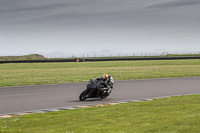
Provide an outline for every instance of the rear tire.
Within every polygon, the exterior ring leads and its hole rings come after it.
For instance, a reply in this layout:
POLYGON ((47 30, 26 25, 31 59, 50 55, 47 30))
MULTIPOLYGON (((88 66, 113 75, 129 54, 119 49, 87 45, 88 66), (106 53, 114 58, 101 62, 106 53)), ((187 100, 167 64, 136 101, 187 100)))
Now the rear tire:
POLYGON ((87 97, 89 93, 89 91, 88 90, 84 90, 80 95, 79 97, 80 101, 83 101, 87 99, 89 97, 87 97))

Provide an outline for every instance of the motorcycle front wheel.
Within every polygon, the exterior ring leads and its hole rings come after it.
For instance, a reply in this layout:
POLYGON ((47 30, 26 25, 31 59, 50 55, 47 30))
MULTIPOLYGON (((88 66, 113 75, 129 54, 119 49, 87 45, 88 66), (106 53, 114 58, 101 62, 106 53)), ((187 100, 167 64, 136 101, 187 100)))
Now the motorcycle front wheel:
POLYGON ((89 95, 90 92, 88 90, 84 90, 80 95, 79 97, 80 101, 83 101, 87 99, 89 95))
POLYGON ((99 97, 102 99, 104 99, 108 97, 110 95, 104 95, 99 97))

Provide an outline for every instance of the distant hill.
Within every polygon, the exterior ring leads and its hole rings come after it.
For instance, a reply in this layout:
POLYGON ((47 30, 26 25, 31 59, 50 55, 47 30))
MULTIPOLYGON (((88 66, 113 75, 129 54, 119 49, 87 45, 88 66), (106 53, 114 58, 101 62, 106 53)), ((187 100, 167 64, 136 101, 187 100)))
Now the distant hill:
POLYGON ((43 55, 35 54, 29 54, 31 55, 17 56, 0 56, 0 60, 4 60, 5 61, 10 60, 8 61, 15 60, 39 60, 46 59, 43 55))

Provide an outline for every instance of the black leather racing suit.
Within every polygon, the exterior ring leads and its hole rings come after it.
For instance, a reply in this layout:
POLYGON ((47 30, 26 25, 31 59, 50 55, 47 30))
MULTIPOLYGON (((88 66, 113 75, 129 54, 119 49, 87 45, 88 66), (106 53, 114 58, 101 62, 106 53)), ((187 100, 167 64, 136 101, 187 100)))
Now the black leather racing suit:
POLYGON ((108 96, 113 88, 114 82, 112 76, 108 76, 108 79, 103 79, 102 77, 98 77, 94 79, 96 80, 100 80, 102 83, 102 87, 99 88, 97 94, 98 97, 99 95, 99 93, 104 90, 106 90, 108 96))

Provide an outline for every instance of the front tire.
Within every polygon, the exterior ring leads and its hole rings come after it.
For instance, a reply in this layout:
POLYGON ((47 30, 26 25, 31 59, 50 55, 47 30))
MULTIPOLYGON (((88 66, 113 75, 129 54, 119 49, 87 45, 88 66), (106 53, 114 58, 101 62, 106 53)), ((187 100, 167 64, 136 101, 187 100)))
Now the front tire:
POLYGON ((83 101, 87 99, 89 94, 89 91, 88 90, 84 90, 80 95, 79 97, 80 101, 83 101))
POLYGON ((107 97, 108 97, 108 95, 106 96, 102 96, 99 98, 104 99, 107 97))

